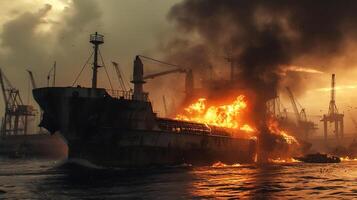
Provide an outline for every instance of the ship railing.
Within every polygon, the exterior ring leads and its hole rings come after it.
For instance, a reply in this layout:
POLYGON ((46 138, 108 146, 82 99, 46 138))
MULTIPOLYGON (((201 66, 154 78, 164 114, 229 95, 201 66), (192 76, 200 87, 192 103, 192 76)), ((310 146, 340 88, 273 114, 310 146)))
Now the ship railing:
POLYGON ((207 125, 206 124, 202 124, 189 122, 180 121, 168 119, 159 119, 158 121, 158 125, 162 130, 179 133, 197 134, 208 135, 212 135, 227 136, 225 137, 230 136, 230 133, 221 128, 207 125))
POLYGON ((133 97, 133 92, 129 90, 130 91, 118 90, 106 89, 106 91, 111 97, 115 98, 124 99, 131 100, 133 97))
MULTIPOLYGON (((132 90, 126 91, 122 90, 118 90, 106 89, 106 91, 111 97, 120 99, 133 100, 134 98, 134 94, 132 90)), ((142 93, 141 96, 135 98, 144 101, 149 101, 148 97, 148 93, 142 93)))

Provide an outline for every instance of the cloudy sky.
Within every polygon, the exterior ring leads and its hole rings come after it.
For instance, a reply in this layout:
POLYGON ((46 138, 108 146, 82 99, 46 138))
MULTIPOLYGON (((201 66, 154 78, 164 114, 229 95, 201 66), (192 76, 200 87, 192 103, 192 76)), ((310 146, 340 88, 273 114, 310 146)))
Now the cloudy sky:
MULTIPOLYGON (((88 41, 89 34, 97 31, 105 35, 105 43, 101 50, 115 89, 117 89, 117 80, 109 61, 117 61, 123 69, 127 80, 130 80, 131 69, 134 56, 140 54, 158 58, 162 57, 163 51, 159 48, 177 32, 168 14, 174 5, 182 1, 179 0, 45 0, 1 0, 0 21, 0 66, 12 84, 20 89, 23 99, 27 99, 29 88, 29 82, 26 69, 32 70, 38 86, 46 86, 47 75, 54 61, 57 61, 57 76, 56 81, 58 86, 71 86, 82 66, 91 53, 91 47, 88 41)), ((291 66, 282 77, 295 76, 297 72, 305 86, 303 91, 298 91, 298 100, 317 123, 318 117, 327 112, 329 99, 329 89, 331 73, 337 73, 337 101, 340 111, 346 114, 347 133, 355 130, 350 118, 356 114, 357 84, 357 64, 355 60, 356 51, 354 43, 347 43, 344 52, 326 62, 322 59, 317 61, 306 56, 297 60, 296 66, 291 66), (331 65, 323 68, 318 65, 331 65), (302 66, 303 70, 299 70, 302 66)), ((90 69, 86 68, 76 84, 90 86, 90 69)), ((164 92, 172 96, 169 89, 165 88, 152 92, 152 100, 160 100, 164 92)), ((100 80, 99 84, 103 87, 110 87, 104 72, 100 72, 100 80)), ((292 110, 285 91, 281 91, 284 106, 292 110)), ((154 109, 162 112, 161 103, 154 101, 154 109)), ((181 83, 183 78, 170 77, 181 83)), ((169 103, 175 104, 175 98, 169 98, 169 103)), ((224 67, 228 68, 228 63, 219 63, 224 67)), ((154 66, 146 71, 155 71, 154 66)))

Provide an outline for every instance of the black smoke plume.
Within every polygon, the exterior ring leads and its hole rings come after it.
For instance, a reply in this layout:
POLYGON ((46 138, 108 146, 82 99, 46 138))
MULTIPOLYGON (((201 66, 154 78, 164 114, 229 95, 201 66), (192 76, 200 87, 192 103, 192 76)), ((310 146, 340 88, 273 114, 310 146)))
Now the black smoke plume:
MULTIPOLYGON (((342 52, 344 44, 355 40, 357 24, 357 1, 351 0, 342 1, 336 0, 250 0, 185 0, 173 7, 168 16, 177 29, 177 37, 166 48, 170 50, 167 56, 179 63, 184 61, 186 65, 203 69, 206 62, 210 62, 214 66, 216 60, 223 60, 228 48, 239 70, 239 84, 243 84, 257 95, 258 102, 255 106, 255 119, 259 124, 266 120, 264 112, 265 102, 272 97, 279 85, 281 78, 281 71, 284 71, 284 66, 294 65, 296 61, 305 56, 313 56, 322 60, 327 60, 342 52), (207 57, 210 59, 199 61, 198 59, 207 57), (180 45, 176 41, 181 41, 180 45), (196 52, 191 50, 198 49, 196 52)), ((301 85, 300 79, 296 79, 296 87, 301 85)), ((321 67, 317 70, 326 70, 321 67)))

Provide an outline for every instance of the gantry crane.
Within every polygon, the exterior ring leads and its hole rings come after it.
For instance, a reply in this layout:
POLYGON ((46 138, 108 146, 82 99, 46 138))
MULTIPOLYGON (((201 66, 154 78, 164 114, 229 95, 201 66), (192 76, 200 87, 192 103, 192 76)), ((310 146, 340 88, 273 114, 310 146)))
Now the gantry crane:
POLYGON ((296 119, 297 124, 300 130, 302 130, 304 135, 305 139, 308 139, 310 133, 315 130, 317 129, 317 125, 313 122, 312 121, 308 121, 306 113, 305 108, 301 108, 301 109, 300 113, 299 110, 297 106, 297 102, 290 88, 288 87, 286 87, 286 89, 292 105, 296 119))
POLYGON ((344 119, 344 114, 340 114, 338 111, 335 101, 335 74, 332 74, 331 85, 331 97, 329 105, 329 110, 327 115, 325 114, 321 120, 324 124, 324 137, 326 141, 327 139, 327 122, 336 124, 335 125, 335 131, 334 129, 335 136, 338 140, 338 138, 342 138, 344 134, 344 122, 343 117, 344 119))
POLYGON ((22 100, 18 89, 14 88, 1 69, 0 70, 0 83, 4 101, 5 107, 5 113, 2 121, 1 134, 2 136, 9 135, 23 135, 27 134, 28 121, 28 117, 35 116, 36 110, 30 105, 24 105, 22 100))

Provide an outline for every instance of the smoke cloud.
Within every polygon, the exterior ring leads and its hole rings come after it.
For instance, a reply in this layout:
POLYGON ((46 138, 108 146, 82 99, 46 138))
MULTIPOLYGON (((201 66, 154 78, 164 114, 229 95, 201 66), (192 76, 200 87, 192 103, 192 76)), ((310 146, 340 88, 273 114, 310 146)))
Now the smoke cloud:
MULTIPOLYGON (((189 55, 192 59, 191 66, 197 66, 197 58, 209 57, 208 61, 211 61, 213 66, 217 67, 214 60, 223 60, 227 52, 232 55, 240 72, 239 78, 258 93, 276 90, 282 76, 280 72, 289 71, 286 67, 293 65, 306 65, 311 66, 312 63, 302 63, 305 57, 311 57, 318 58, 322 64, 326 64, 329 60, 342 52, 347 41, 351 43, 356 33, 357 24, 356 15, 357 2, 351 0, 342 2, 334 0, 319 0, 315 1, 303 0, 290 1, 276 0, 269 1, 259 0, 226 0, 222 1, 208 0, 186 0, 172 7, 168 17, 175 25, 179 32, 173 43, 167 46, 173 53, 167 57, 176 57, 178 63, 184 55, 189 55), (177 44, 177 38, 180 38, 181 43, 177 44), (198 47, 198 51, 189 51, 198 47)), ((321 65, 313 70, 326 71, 326 65, 321 65)), ((301 76, 295 76, 298 83, 302 82, 301 76)), ((202 64, 207 66, 206 61, 201 61, 202 64)), ((302 86, 295 83, 294 85, 302 86)))
MULTIPOLYGON (((283 77, 293 73, 283 83, 292 83, 293 90, 303 87, 303 76, 295 74, 306 70, 290 67, 294 66, 322 66, 308 70, 310 75, 314 72, 322 72, 328 70, 325 64, 345 51, 344 45, 350 42, 355 42, 357 23, 356 16, 357 2, 352 0, 345 1, 329 0, 295 0, 291 1, 279 0, 268 1, 264 0, 186 0, 175 5, 171 10, 168 17, 175 25, 178 32, 174 41, 180 38, 181 43, 167 46, 171 51, 168 57, 173 58, 178 62, 183 58, 191 57, 193 62, 187 65, 200 69, 197 58, 210 58, 200 62, 207 66, 211 64, 218 69, 223 67, 214 65, 219 60, 224 63, 225 55, 230 55, 239 73, 235 75, 237 80, 236 84, 238 89, 242 84, 256 95, 256 102, 254 106, 253 119, 262 132, 268 132, 265 126, 266 118, 264 111, 266 101, 274 97, 283 77), (309 59, 321 62, 319 63, 303 63, 309 59), (199 51, 189 51, 198 47, 199 51), (212 63, 205 63, 207 60, 212 63)), ((261 136, 265 150, 273 144, 265 140, 266 136, 261 136)), ((187 58, 185 62, 191 62, 187 58)))

